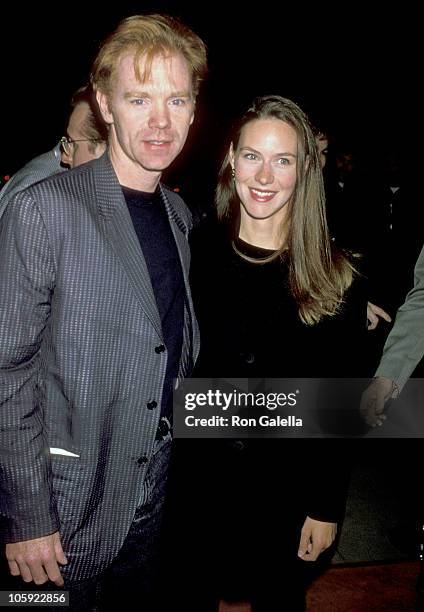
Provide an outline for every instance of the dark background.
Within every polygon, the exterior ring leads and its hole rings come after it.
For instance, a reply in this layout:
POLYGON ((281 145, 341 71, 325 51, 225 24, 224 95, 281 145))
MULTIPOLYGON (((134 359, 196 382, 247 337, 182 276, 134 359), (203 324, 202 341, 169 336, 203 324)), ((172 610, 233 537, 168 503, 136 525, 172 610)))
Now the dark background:
POLYGON ((197 116, 184 153, 165 179, 173 186, 181 184, 183 189, 193 178, 212 188, 218 163, 222 155, 232 117, 244 109, 255 95, 276 93, 293 99, 340 138, 350 141, 370 164, 386 149, 394 146, 402 150, 404 136, 411 133, 411 121, 421 113, 417 91, 420 71, 413 26, 418 22, 418 15, 404 9, 384 7, 376 16, 356 4, 314 7, 259 1, 242 4, 198 2, 194 7, 182 2, 117 2, 111 7, 98 3, 94 10, 90 2, 26 8, 20 5, 4 7, 1 12, 2 103, 0 175, 12 174, 32 157, 53 147, 63 133, 71 93, 85 81, 99 44, 124 16, 145 12, 165 12, 181 18, 201 36, 208 46, 210 74, 198 102, 197 116))

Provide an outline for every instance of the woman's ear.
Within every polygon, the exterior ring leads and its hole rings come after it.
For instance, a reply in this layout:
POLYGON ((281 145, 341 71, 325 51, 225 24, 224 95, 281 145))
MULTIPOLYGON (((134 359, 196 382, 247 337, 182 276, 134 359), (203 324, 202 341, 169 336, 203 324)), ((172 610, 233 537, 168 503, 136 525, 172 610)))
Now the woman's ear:
POLYGON ((228 156, 229 162, 233 171, 235 170, 235 156, 234 152, 233 143, 231 142, 228 153, 228 156))

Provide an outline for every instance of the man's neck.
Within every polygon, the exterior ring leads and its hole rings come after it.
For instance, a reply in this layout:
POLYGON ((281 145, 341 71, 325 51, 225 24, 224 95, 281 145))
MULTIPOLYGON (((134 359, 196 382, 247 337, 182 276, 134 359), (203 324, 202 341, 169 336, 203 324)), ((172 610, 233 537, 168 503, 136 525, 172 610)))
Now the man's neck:
POLYGON ((150 171, 145 169, 136 162, 128 158, 125 159, 125 163, 123 163, 119 156, 115 155, 112 147, 109 152, 112 165, 116 173, 120 185, 136 190, 151 193, 155 192, 161 177, 161 171, 150 171))

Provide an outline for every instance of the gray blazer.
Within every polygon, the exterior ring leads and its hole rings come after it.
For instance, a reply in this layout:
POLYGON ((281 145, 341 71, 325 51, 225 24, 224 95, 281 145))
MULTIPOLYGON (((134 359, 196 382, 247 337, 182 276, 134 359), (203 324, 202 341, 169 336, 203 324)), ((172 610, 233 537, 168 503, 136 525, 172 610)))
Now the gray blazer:
POLYGON ((38 156, 30 161, 11 177, 11 178, 3 187, 0 191, 0 220, 4 212, 8 203, 17 193, 38 182, 55 174, 62 172, 67 169, 60 165, 61 161, 60 143, 51 150, 38 156))
MULTIPOLYGON (((154 350, 163 343, 161 323, 146 264, 118 181, 107 153, 102 158, 46 180, 18 194, 9 205, 0 227, 0 441, 1 465, 0 500, 1 533, 6 543, 35 538, 59 530, 69 563, 62 571, 70 579, 81 579, 97 574, 109 565, 123 543, 141 495, 158 424, 167 353, 154 350), (66 449, 68 456, 50 454, 49 448, 66 449), (149 409, 146 405, 155 399, 159 408, 149 409)), ((199 351, 199 337, 188 285, 190 212, 177 194, 160 187, 181 260, 187 295, 179 378, 188 375, 199 351)))
POLYGON ((397 312, 394 325, 386 341, 383 351, 383 355, 375 376, 383 376, 394 380, 400 392, 418 363, 424 355, 424 246, 416 263, 414 287, 408 294, 404 303, 397 312))

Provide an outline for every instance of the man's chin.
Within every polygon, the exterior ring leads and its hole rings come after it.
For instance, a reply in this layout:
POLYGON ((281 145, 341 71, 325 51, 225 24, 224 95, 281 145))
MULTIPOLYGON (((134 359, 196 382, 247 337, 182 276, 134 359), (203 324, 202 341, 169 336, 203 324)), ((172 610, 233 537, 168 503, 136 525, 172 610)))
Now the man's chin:
POLYGON ((139 160, 140 165, 146 170, 150 172, 162 172, 168 168, 174 161, 175 157, 168 157, 166 158, 150 160, 139 160))

